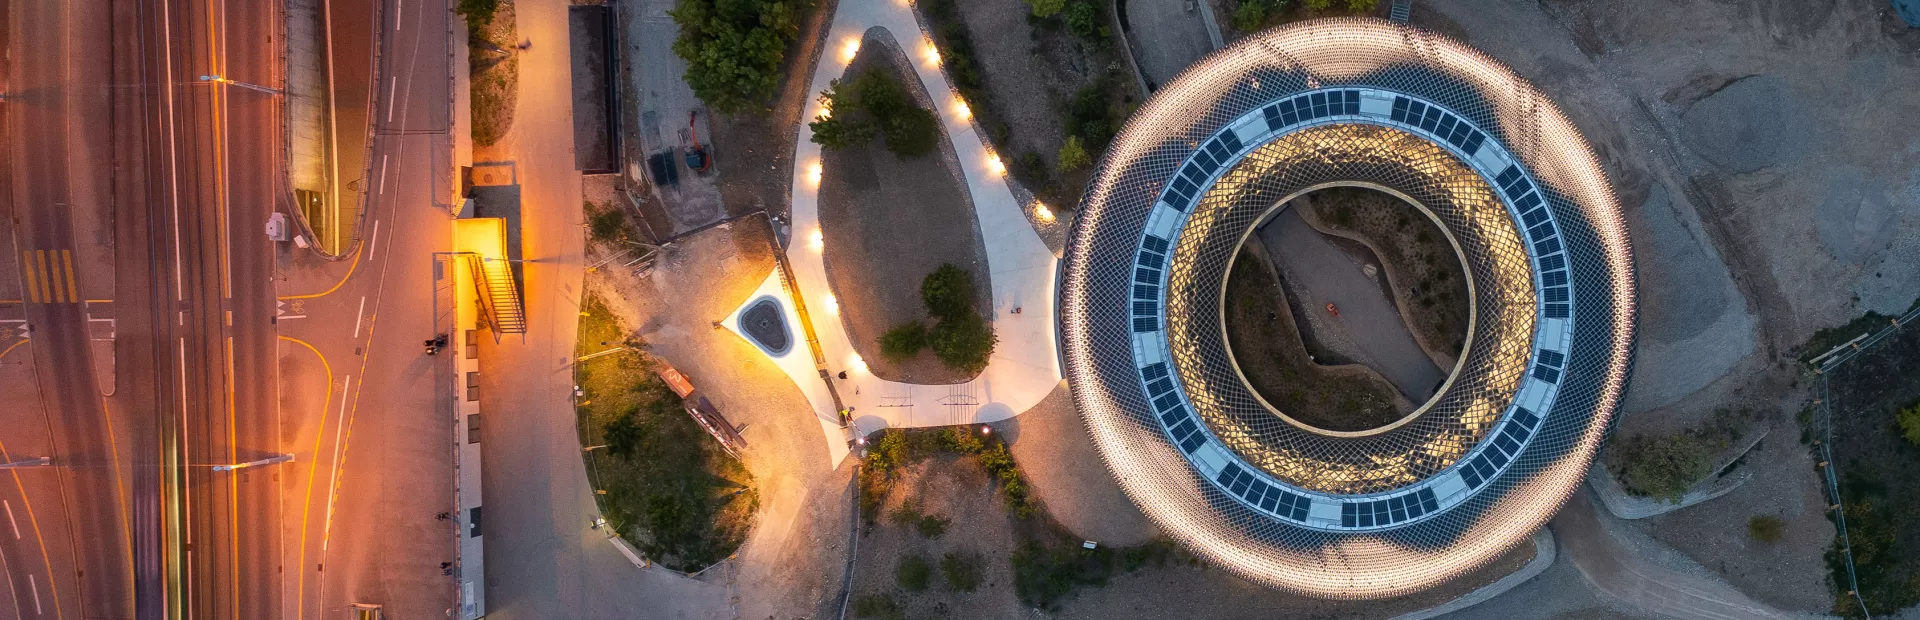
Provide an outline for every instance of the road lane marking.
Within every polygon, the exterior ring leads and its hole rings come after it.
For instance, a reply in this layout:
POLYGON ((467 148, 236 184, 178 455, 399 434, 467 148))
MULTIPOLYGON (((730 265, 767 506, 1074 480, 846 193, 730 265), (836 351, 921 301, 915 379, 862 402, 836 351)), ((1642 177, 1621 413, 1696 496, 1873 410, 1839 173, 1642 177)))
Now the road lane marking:
POLYGON ((5 500, 0 500, 0 506, 4 506, 7 517, 13 533, 17 541, 22 537, 9 502, 5 500))
POLYGON ((352 338, 359 339, 364 317, 365 303, 365 296, 361 296, 359 303, 359 309, 357 313, 355 325, 352 338))
POLYGON ((341 392, 342 398, 340 402, 339 413, 336 425, 336 448, 332 463, 327 492, 327 500, 325 518, 323 522, 322 551, 323 557, 330 541, 331 520, 334 509, 334 499, 337 492, 340 461, 340 455, 343 445, 347 406, 350 399, 352 375, 347 375, 341 392))
POLYGON ((394 30, 397 34, 401 29, 402 17, 404 13, 403 8, 403 0, 396 0, 396 7, 395 14, 396 18, 394 30))
POLYGON ((388 155, 383 154, 380 175, 379 188, 376 193, 379 194, 384 195, 388 166, 388 155))
POLYGON ((43 303, 40 295, 38 291, 38 281, 35 276, 33 255, 31 251, 24 251, 22 267, 25 279, 27 280, 26 287, 27 297, 36 303, 43 303))
POLYGON ((75 278, 71 250, 60 250, 66 274, 66 283, 70 298, 69 303, 78 303, 81 299, 75 283, 75 278))
MULTIPOLYGON (((43 262, 35 253, 27 253, 26 258, 27 264, 26 268, 29 281, 29 288, 35 303, 47 303, 50 296, 47 291, 47 276, 43 262)), ((42 255, 44 251, 36 251, 42 255)))
POLYGON ((43 615, 43 612, 39 595, 37 589, 37 581, 34 575, 30 573, 28 576, 36 615, 43 615))
POLYGON ((368 253, 368 259, 373 260, 377 250, 378 237, 380 222, 375 219, 370 240, 370 247, 368 253))
POLYGON ((60 271, 57 260, 50 260, 46 250, 36 250, 36 256, 39 262, 40 274, 46 282, 46 287, 50 294, 49 300, 54 303, 65 302, 66 293, 61 284, 60 271))
MULTIPOLYGON (((39 527, 37 516, 27 495, 18 469, 8 470, 15 484, 16 490, 21 498, 29 519, 30 528, 35 534, 37 544, 39 548, 43 566, 52 567, 50 556, 46 544, 46 540, 39 527)), ((56 612, 56 618, 65 618, 58 593, 57 583, 50 570, 49 588, 55 604, 56 612)), ((10 462, 14 459, 6 449, 4 443, 0 443, 0 462, 10 462)))
POLYGON ((325 410, 330 404, 333 376, 330 364, 323 354, 310 344, 302 340, 286 336, 278 336, 282 340, 293 342, 306 348, 316 356, 322 364, 326 379, 327 390, 324 394, 322 406, 319 411, 322 427, 314 432, 314 443, 310 459, 313 463, 309 468, 306 489, 302 495, 302 503, 299 554, 299 559, 296 566, 298 576, 296 583, 296 619, 304 617, 304 596, 306 592, 304 587, 307 544, 311 506, 311 496, 319 464, 318 455, 324 436, 325 410))
POLYGON ((390 80, 390 87, 389 108, 387 112, 387 117, 386 122, 391 124, 395 108, 394 103, 398 96, 397 85, 397 75, 390 80))

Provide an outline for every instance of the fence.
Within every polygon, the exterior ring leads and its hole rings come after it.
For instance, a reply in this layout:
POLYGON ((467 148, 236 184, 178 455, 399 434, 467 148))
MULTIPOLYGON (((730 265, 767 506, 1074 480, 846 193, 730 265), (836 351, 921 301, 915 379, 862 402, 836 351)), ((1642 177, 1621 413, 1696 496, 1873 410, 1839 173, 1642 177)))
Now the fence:
POLYGON ((1859 589, 1858 580, 1844 513, 1844 503, 1840 494, 1837 464, 1832 452, 1833 432, 1829 378, 1836 369, 1920 317, 1920 304, 1892 321, 1890 325, 1864 338, 1842 345, 1838 350, 1815 359, 1821 363, 1814 370, 1817 396, 1814 400, 1814 416, 1810 423, 1809 435, 1819 438, 1814 442, 1820 454, 1819 461, 1830 507, 1840 536, 1842 555, 1847 573, 1848 590, 1868 620, 1872 618, 1859 589))

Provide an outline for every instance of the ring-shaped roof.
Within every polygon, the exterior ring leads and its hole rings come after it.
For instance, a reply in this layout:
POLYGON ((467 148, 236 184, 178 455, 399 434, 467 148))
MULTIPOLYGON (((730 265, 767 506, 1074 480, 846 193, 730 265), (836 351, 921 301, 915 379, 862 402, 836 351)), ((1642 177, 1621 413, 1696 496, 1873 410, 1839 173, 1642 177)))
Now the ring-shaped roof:
POLYGON ((1061 295, 1063 344, 1075 398, 1104 459, 1130 497, 1156 522, 1195 551, 1249 578, 1281 588, 1343 598, 1390 596, 1430 586, 1490 561, 1544 523, 1579 483, 1612 418, 1630 366, 1634 306, 1631 253, 1613 194, 1583 138, 1543 95, 1503 65, 1464 45, 1423 30, 1369 18, 1309 21, 1253 35, 1199 62, 1143 105, 1115 140, 1091 183, 1068 247, 1061 295), (1410 197, 1440 220, 1466 258, 1475 296, 1475 328, 1461 365, 1441 394, 1409 420, 1381 432, 1344 436, 1302 429, 1265 409, 1234 370, 1218 322, 1224 274, 1248 229, 1276 204, 1309 189, 1334 184, 1378 185, 1410 197))

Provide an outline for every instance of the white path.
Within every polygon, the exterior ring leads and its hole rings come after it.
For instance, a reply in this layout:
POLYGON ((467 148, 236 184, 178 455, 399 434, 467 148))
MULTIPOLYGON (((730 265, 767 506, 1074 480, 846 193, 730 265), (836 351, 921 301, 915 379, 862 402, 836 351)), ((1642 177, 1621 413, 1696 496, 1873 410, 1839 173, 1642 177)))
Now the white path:
MULTIPOLYGON (((988 367, 970 382, 954 385, 915 385, 881 380, 866 370, 841 322, 825 272, 818 214, 818 188, 821 171, 820 147, 810 142, 811 130, 802 124, 797 136, 791 210, 794 241, 787 255, 799 290, 811 317, 834 389, 843 404, 853 409, 854 424, 862 434, 888 427, 916 427, 999 421, 1020 414, 1040 401, 1063 380, 1056 347, 1054 301, 1057 258, 1047 249, 1003 178, 1005 170, 974 130, 966 106, 956 98, 910 8, 900 0, 843 0, 838 3, 824 51, 815 68, 809 92, 817 93, 842 74, 869 28, 884 27, 914 61, 916 73, 940 109, 939 115, 962 168, 985 246, 993 301, 988 315, 999 341, 988 367)), ((807 396, 823 426, 836 463, 846 453, 845 436, 837 427, 837 411, 803 343, 798 343, 793 352, 775 359, 807 396)), ((804 117, 810 119, 820 112, 814 102, 804 117)), ((737 315, 725 322, 730 329, 739 330, 737 315)), ((776 281, 762 291, 773 293, 781 288, 776 281)))

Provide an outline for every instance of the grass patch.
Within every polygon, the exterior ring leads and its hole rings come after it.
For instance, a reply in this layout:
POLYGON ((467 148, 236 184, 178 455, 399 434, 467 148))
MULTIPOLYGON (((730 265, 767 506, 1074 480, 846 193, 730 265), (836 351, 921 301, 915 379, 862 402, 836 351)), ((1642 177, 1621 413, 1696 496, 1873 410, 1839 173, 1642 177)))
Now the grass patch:
POLYGON ((857 618, 871 618, 877 620, 903 620, 905 616, 904 612, 896 601, 887 593, 865 595, 855 598, 853 602, 853 615, 857 618))
POLYGON ((917 592, 926 590, 931 582, 932 567, 925 559, 917 555, 906 555, 899 560, 896 570, 896 581, 901 588, 910 592, 917 592))
POLYGON ((1748 524, 1748 533, 1751 539, 1767 543, 1776 543, 1784 538, 1784 521, 1777 517, 1769 515, 1760 515, 1750 518, 1748 524))
POLYGON ((1691 487, 1714 473, 1714 457, 1732 445, 1733 441, 1745 433, 1754 415, 1751 410, 1734 408, 1718 409, 1705 424, 1673 435, 1654 437, 1643 436, 1615 442, 1611 447, 1614 465, 1610 468, 1629 493, 1678 503, 1691 487))
POLYGON ((943 555, 940 566, 945 582, 950 590, 961 592, 972 592, 976 590, 981 580, 980 557, 977 553, 950 552, 943 555))
POLYGON ((460 7, 465 10, 470 8, 468 45, 469 51, 471 136, 476 146, 492 146, 506 135, 513 124, 517 94, 517 58, 514 52, 517 41, 514 6, 510 0, 462 0, 460 7))
POLYGON ((1112 577, 1149 566, 1163 566, 1176 554, 1172 542, 1159 540, 1135 547, 1115 548, 1103 546, 1088 550, 1069 537, 1053 537, 1046 539, 1030 539, 1022 543, 1012 556, 1016 594, 1022 603, 1043 610, 1057 609, 1059 603, 1081 587, 1103 587, 1112 577))
MULTIPOLYGON (((862 460, 860 485, 862 514, 870 524, 878 517, 884 500, 906 467, 935 454, 952 454, 975 459, 997 484, 1010 512, 1023 519, 1034 515, 1039 508, 1037 501, 1031 497, 1024 475, 1013 460, 1005 442, 972 426, 955 426, 914 429, 884 429, 862 460)), ((893 511, 896 522, 913 522, 924 536, 931 538, 945 532, 946 520, 942 517, 939 527, 930 527, 916 506, 909 512, 893 511)))
MULTIPOLYGON (((607 446, 587 452, 588 475, 595 489, 606 491, 599 499, 601 510, 614 530, 655 561, 674 570, 693 572, 730 556, 743 542, 759 501, 752 477, 738 461, 733 459, 683 410, 682 401, 656 375, 656 363, 638 351, 596 358, 576 365, 575 380, 585 393, 576 408, 584 446, 607 446)), ((580 354, 623 343, 640 349, 641 343, 630 340, 602 300, 589 296, 583 305, 577 348, 580 354)))

